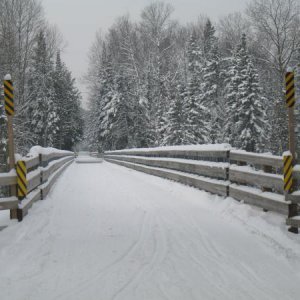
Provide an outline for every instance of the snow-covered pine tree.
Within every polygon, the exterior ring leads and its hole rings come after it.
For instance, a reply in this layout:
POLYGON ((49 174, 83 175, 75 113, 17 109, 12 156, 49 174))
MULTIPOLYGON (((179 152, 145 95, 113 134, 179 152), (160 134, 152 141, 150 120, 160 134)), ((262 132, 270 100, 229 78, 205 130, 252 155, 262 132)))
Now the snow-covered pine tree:
POLYGON ((44 33, 42 30, 38 35, 36 45, 32 59, 31 67, 29 73, 28 90, 28 94, 25 108, 27 117, 28 127, 33 135, 32 143, 46 147, 46 146, 54 146, 58 133, 58 124, 59 120, 58 115, 58 108, 56 104, 55 97, 54 82, 53 84, 54 73, 53 64, 49 53, 48 52, 44 33))
POLYGON ((209 142, 214 143, 218 142, 222 134, 220 110, 220 99, 221 91, 223 84, 220 75, 220 54, 218 48, 218 41, 215 35, 215 29, 210 20, 208 19, 205 26, 204 30, 203 51, 203 68, 202 66, 203 80, 201 86, 202 91, 201 100, 202 103, 206 109, 207 113, 207 117, 209 142))
POLYGON ((243 81, 242 71, 246 70, 248 61, 247 45, 246 40, 246 35, 242 34, 241 43, 239 43, 233 53, 232 57, 227 59, 227 71, 228 72, 224 71, 225 75, 225 89, 224 95, 226 116, 224 134, 225 140, 233 146, 239 147, 238 140, 237 128, 236 126, 238 121, 239 101, 238 88, 243 81))
POLYGON ((261 150, 262 144, 264 140, 265 115, 264 110, 265 99, 262 96, 262 91, 259 85, 259 81, 257 71, 254 67, 249 57, 246 69, 241 71, 241 75, 243 76, 243 80, 238 89, 238 99, 239 103, 237 112, 238 114, 237 133, 238 143, 241 149, 252 152, 261 150))
POLYGON ((56 63, 54 75, 54 79, 55 99, 57 107, 59 107, 58 114, 59 119, 58 126, 59 127, 57 139, 55 146, 60 149, 71 150, 76 143, 81 139, 83 127, 83 121, 81 116, 80 105, 80 96, 79 92, 75 86, 75 81, 72 77, 70 72, 65 65, 61 60, 60 54, 58 51, 56 59, 56 63))
POLYGON ((185 140, 185 125, 184 102, 184 87, 179 84, 176 89, 176 92, 174 97, 171 101, 169 109, 167 113, 167 122, 168 126, 167 127, 163 144, 166 145, 180 145, 184 144, 185 140))
POLYGON ((111 124, 110 133, 112 145, 111 144, 111 149, 122 149, 127 148, 130 141, 130 128, 132 125, 132 107, 130 99, 128 96, 126 83, 123 74, 121 74, 115 77, 115 83, 113 95, 114 95, 111 103, 113 106, 113 115, 111 119, 111 124))
POLYGON ((190 38, 187 49, 188 69, 187 95, 185 101, 184 108, 186 119, 186 132, 185 143, 190 144, 204 144, 207 140, 207 131, 205 118, 206 114, 205 108, 200 101, 200 99, 202 92, 200 87, 200 83, 202 78, 201 67, 202 69, 201 52, 195 33, 193 33, 190 38))

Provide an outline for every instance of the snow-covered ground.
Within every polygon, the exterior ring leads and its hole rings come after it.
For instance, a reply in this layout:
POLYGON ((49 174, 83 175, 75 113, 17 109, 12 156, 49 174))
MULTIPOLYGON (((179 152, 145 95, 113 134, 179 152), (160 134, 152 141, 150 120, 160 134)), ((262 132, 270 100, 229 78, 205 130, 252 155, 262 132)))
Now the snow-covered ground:
POLYGON ((1 213, 0 224, 8 223, 8 227, 0 232, 0 299, 7 300, 70 300, 118 300, 143 300, 258 299, 300 299, 300 237, 287 232, 283 217, 241 204, 231 199, 226 199, 160 178, 151 176, 105 162, 101 164, 73 164, 63 174, 46 200, 36 203, 22 223, 11 221, 1 213))

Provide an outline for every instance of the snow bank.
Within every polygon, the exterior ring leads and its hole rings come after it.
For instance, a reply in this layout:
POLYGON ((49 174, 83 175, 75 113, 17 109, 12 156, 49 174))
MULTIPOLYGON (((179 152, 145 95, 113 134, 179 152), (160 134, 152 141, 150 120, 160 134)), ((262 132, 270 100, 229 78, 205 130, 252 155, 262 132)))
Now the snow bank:
POLYGON ((54 148, 50 147, 44 148, 40 146, 33 146, 30 150, 28 154, 30 156, 36 156, 40 154, 46 155, 54 153, 72 153, 71 151, 61 150, 54 148))

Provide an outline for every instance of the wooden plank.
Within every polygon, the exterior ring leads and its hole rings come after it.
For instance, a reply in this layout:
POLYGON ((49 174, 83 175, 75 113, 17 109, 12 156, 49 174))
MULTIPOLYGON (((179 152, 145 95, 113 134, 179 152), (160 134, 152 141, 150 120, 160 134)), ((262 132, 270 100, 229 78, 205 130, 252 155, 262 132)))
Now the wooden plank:
POLYGON ((167 157, 180 158, 201 159, 205 158, 220 159, 227 159, 229 156, 229 151, 227 150, 213 150, 215 151, 209 150, 204 151, 194 150, 157 150, 141 151, 135 150, 137 151, 129 151, 123 150, 125 151, 109 151, 105 152, 105 155, 127 155, 153 157, 167 157))
POLYGON ((36 171, 32 171, 36 174, 33 176, 31 176, 30 173, 27 175, 28 180, 28 184, 27 189, 29 193, 39 186, 41 183, 41 172, 36 172, 39 170, 34 170, 36 171))
POLYGON ((15 197, 8 197, 4 198, 0 198, 0 210, 2 210, 17 209, 18 207, 18 199, 15 197))
POLYGON ((17 184, 17 176, 15 174, 9 173, 1 173, 0 176, 0 186, 4 186, 15 185, 17 184))
POLYGON ((257 171, 254 171, 250 172, 241 170, 233 169, 229 169, 229 180, 232 182, 242 184, 259 187, 264 186, 264 187, 273 189, 279 192, 283 192, 283 180, 281 175, 270 174, 257 171))
POLYGON ((300 218, 299 216, 297 217, 289 218, 286 220, 286 224, 289 226, 297 228, 300 228, 300 218))
POLYGON ((28 158, 27 157, 23 158, 23 161, 27 162, 26 163, 26 167, 29 172, 29 170, 33 170, 35 169, 40 165, 39 156, 37 156, 28 158))
POLYGON ((73 160, 66 162, 62 167, 49 177, 48 181, 42 185, 40 187, 42 195, 42 200, 44 200, 50 191, 56 180, 61 174, 69 165, 73 163, 73 160))
POLYGON ((159 169, 148 167, 141 165, 117 160, 107 159, 107 161, 116 164, 126 167, 152 175, 172 180, 195 187, 202 190, 223 196, 227 196, 227 186, 225 182, 220 180, 220 183, 215 182, 213 183, 203 177, 196 178, 191 176, 188 174, 180 174, 164 169, 159 169))
POLYGON ((246 162, 246 163, 254 165, 270 166, 276 168, 282 168, 283 166, 283 161, 281 156, 276 156, 266 155, 254 153, 246 152, 244 153, 240 151, 236 151, 236 153, 234 150, 230 151, 230 161, 246 162))
POLYGON ((295 203, 300 204, 300 194, 287 194, 286 197, 287 201, 292 201, 290 202, 295 203))
POLYGON ((66 157, 70 156, 74 157, 75 154, 72 152, 69 152, 65 153, 57 153, 43 154, 41 155, 41 159, 44 165, 50 162, 50 161, 64 157, 66 157))
MULTIPOLYGON (((278 201, 267 195, 273 194, 271 193, 267 193, 261 192, 258 188, 256 192, 254 188, 253 191, 243 189, 243 187, 239 187, 235 185, 230 185, 229 188, 229 196, 236 199, 236 200, 243 201, 248 204, 250 204, 261 208, 267 210, 273 211, 281 214, 286 215, 288 214, 290 202, 281 201, 278 201)), ((282 196, 282 199, 284 199, 284 196, 282 196)))
POLYGON ((294 169, 293 172, 293 176, 296 180, 300 181, 300 171, 297 167, 297 169, 294 169))
POLYGON ((27 195, 27 197, 23 200, 22 201, 20 205, 19 203, 19 207, 17 211, 18 219, 19 222, 21 222, 26 215, 27 215, 29 210, 33 205, 36 202, 40 200, 41 200, 41 192, 38 188, 27 195))
POLYGON ((161 159, 152 159, 140 157, 118 156, 106 155, 105 158, 107 158, 125 161, 139 164, 143 164, 149 166, 163 168, 180 171, 181 172, 185 172, 199 175, 204 176, 221 179, 227 179, 227 172, 228 168, 224 168, 223 166, 218 167, 214 165, 214 166, 205 165, 205 163, 201 164, 194 163, 190 161, 185 162, 181 161, 174 161, 166 159, 165 160, 161 159))
POLYGON ((42 182, 46 182, 51 175, 52 174, 67 162, 72 160, 75 158, 71 157, 65 157, 57 161, 50 166, 42 169, 42 175, 41 173, 42 178, 42 182))

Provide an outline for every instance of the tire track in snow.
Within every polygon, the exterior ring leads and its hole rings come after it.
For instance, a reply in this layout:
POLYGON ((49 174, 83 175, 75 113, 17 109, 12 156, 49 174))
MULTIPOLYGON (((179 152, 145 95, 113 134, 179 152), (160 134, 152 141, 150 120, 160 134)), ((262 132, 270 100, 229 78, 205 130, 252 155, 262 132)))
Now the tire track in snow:
POLYGON ((99 271, 91 277, 90 278, 83 281, 74 289, 72 289, 71 293, 69 290, 62 293, 56 296, 55 299, 62 299, 63 297, 76 295, 84 290, 92 284, 98 281, 101 277, 106 276, 107 276, 107 272, 108 272, 113 268, 118 265, 137 248, 144 234, 145 228, 147 221, 147 216, 145 212, 140 223, 141 225, 142 223, 141 228, 139 232, 137 240, 133 242, 129 248, 120 256, 112 262, 99 271))
MULTIPOLYGON (((137 289, 137 287, 149 278, 157 268, 159 268, 165 259, 166 258, 168 249, 166 241, 167 241, 164 229, 161 222, 158 217, 154 217, 144 237, 141 241, 140 249, 135 249, 143 254, 143 246, 147 246, 144 248, 147 248, 151 240, 153 241, 154 247, 152 255, 136 273, 114 294, 111 300, 124 299, 123 296, 137 289)), ((131 253, 136 257, 138 255, 135 253, 131 253)), ((164 293, 163 295, 165 299, 166 298, 164 293)))

